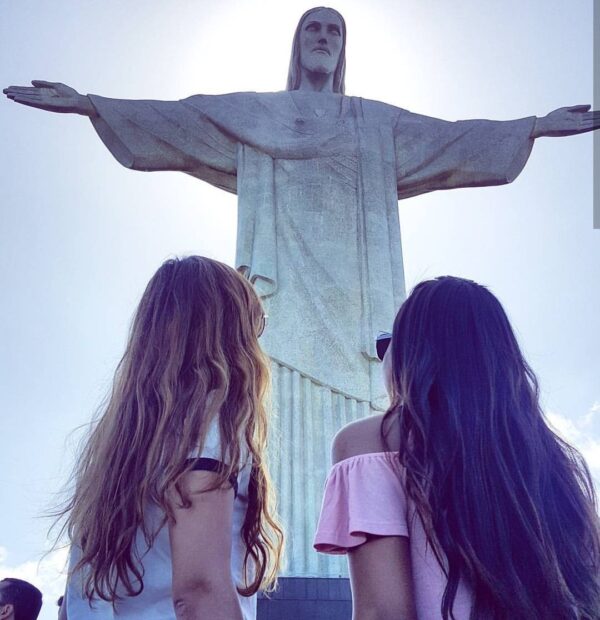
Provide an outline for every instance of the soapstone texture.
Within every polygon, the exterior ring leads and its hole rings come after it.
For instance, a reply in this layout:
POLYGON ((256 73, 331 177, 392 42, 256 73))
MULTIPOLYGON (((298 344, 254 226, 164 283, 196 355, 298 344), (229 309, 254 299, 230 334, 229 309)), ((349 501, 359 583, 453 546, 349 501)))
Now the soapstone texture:
POLYGON ((261 342, 273 361, 275 414, 272 431, 272 469, 289 538, 288 575, 331 577, 346 574, 345 562, 329 556, 318 556, 312 549, 312 539, 329 459, 330 441, 337 430, 347 422, 386 408, 386 400, 374 343, 377 332, 391 330, 394 315, 405 296, 398 200, 438 189, 508 184, 519 174, 531 153, 535 117, 511 121, 473 120, 450 122, 417 114, 384 103, 329 92, 287 91, 271 93, 239 93, 192 97, 179 101, 131 101, 89 96, 99 116, 91 119, 99 136, 118 161, 126 167, 142 171, 179 170, 239 196, 236 266, 252 281, 264 301, 269 320, 261 342))

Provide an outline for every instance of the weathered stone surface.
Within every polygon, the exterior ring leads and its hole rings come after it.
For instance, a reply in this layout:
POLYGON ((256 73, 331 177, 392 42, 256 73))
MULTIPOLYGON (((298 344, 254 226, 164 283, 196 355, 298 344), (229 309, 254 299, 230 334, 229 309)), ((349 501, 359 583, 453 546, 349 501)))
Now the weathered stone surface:
POLYGON ((287 620, 293 618, 297 620, 350 620, 352 613, 351 591, 348 579, 308 578, 281 578, 278 590, 267 598, 263 595, 259 595, 257 608, 259 620, 287 620))
POLYGON ((98 115, 92 120, 101 139, 122 164, 137 170, 180 170, 239 195, 237 263, 263 297, 270 322, 262 340, 281 382, 275 385, 277 408, 274 433, 281 432, 290 447, 272 460, 291 546, 287 575, 334 576, 345 572, 340 558, 312 558, 312 529, 320 503, 331 439, 340 426, 354 418, 353 410, 365 415, 386 405, 374 343, 376 332, 391 329, 392 319, 405 294, 397 200, 437 189, 509 183, 523 167, 531 150, 534 118, 502 122, 478 120, 452 123, 419 115, 383 103, 332 93, 300 92, 240 93, 218 96, 194 96, 180 102, 126 101, 90 96, 98 115), (316 450, 322 458, 312 486, 301 498, 299 486, 286 483, 310 474, 306 469, 310 452, 316 450), (340 397, 348 404, 333 423, 332 413, 340 397), (325 428, 317 430, 318 416, 325 416, 325 428), (303 432, 312 423, 313 432, 303 432))

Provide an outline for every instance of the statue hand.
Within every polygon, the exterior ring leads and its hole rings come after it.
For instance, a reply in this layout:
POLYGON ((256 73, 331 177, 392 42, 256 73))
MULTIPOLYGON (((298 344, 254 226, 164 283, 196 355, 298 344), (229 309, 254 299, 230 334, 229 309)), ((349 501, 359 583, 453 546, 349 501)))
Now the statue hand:
POLYGON ((591 105, 577 105, 579 106, 566 107, 560 108, 551 112, 544 117, 537 119, 533 135, 534 138, 545 136, 554 137, 573 135, 590 131, 600 128, 600 111, 590 111, 591 105))
POLYGON ((90 116, 95 115, 95 110, 90 100, 65 84, 34 80, 31 87, 13 86, 3 89, 3 93, 15 102, 49 111, 63 113, 76 113, 90 116))

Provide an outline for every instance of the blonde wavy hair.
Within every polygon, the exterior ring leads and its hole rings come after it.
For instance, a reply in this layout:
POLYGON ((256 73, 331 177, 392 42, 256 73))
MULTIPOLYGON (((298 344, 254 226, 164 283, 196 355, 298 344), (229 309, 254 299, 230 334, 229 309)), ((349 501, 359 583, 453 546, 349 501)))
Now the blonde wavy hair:
POLYGON ((165 513, 161 527, 175 516, 168 500, 174 488, 183 507, 192 505, 182 486, 182 478, 192 467, 188 454, 203 444, 210 421, 217 415, 221 438, 221 461, 227 465, 217 476, 213 489, 229 486, 229 477, 237 471, 241 455, 247 451, 252 462, 247 510, 241 534, 246 546, 243 583, 236 586, 243 596, 274 588, 283 552, 283 533, 277 518, 266 461, 267 417, 265 402, 270 381, 268 360, 257 342, 264 323, 263 307, 251 284, 235 270, 219 262, 198 255, 165 261, 149 282, 134 317, 125 353, 117 368, 111 393, 92 427, 72 475, 73 490, 68 500, 53 513, 72 542, 81 548, 82 556, 72 572, 85 568, 84 593, 90 600, 95 596, 114 603, 120 583, 131 597, 143 591, 143 569, 135 552, 136 533, 140 530, 149 547, 159 531, 151 529, 145 517, 150 505, 158 505, 165 513))

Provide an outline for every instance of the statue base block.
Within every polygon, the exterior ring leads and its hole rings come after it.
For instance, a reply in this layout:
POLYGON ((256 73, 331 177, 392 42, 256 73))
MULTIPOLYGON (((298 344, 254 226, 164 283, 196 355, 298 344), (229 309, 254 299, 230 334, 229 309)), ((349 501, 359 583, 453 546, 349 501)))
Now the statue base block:
POLYGON ((349 578, 281 577, 279 581, 278 589, 267 597, 259 592, 257 606, 257 620, 323 620, 348 620, 352 613, 351 592, 349 578))

